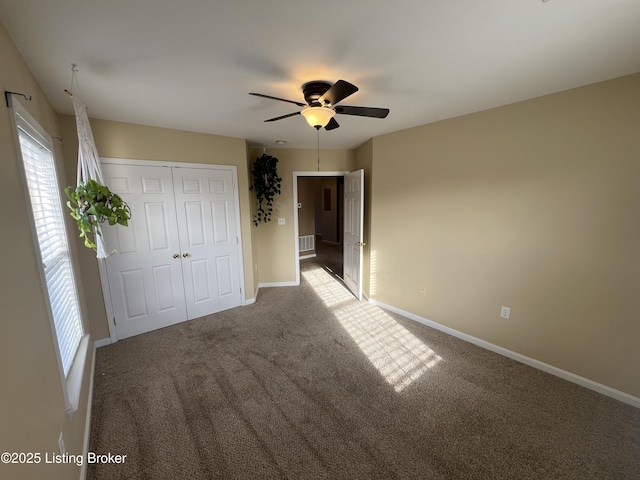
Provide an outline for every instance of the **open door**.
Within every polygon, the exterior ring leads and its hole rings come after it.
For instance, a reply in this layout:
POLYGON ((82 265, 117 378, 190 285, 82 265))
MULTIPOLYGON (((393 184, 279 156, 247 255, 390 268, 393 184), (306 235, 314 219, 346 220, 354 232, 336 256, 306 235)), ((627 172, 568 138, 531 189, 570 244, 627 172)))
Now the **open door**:
POLYGON ((344 244, 344 281, 346 285, 358 300, 362 300, 362 268, 363 246, 364 188, 364 170, 361 169, 344 175, 344 234, 343 238, 344 244))

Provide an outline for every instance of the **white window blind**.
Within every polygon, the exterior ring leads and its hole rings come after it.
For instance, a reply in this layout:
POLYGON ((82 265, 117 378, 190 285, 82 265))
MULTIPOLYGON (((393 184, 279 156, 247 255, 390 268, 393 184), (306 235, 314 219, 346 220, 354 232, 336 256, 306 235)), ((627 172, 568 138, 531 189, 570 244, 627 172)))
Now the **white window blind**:
POLYGON ((74 276, 68 245, 68 241, 64 224, 59 186, 56 175, 53 155, 47 140, 21 116, 16 113, 19 140, 23 159, 25 176, 32 208, 36 235, 38 240, 58 346, 65 378, 69 373, 81 340, 84 334, 74 276))

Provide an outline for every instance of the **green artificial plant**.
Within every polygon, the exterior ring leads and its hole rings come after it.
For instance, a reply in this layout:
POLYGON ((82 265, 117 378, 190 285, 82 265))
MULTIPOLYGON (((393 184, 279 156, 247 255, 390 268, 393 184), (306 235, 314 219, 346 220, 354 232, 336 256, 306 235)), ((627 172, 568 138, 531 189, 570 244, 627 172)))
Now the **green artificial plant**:
POLYGON ((84 245, 96 251, 97 245, 90 235, 101 235, 100 224, 106 221, 111 225, 119 224, 128 227, 128 221, 131 217, 130 209, 120 196, 110 191, 108 187, 92 180, 81 182, 75 187, 66 187, 65 192, 69 200, 66 205, 71 209, 70 215, 76 220, 80 233, 80 237, 84 237, 84 245))
POLYGON ((277 175, 277 165, 278 159, 264 153, 253 163, 252 174, 253 183, 249 189, 256 192, 257 209, 253 219, 254 226, 258 226, 262 222, 270 222, 273 209, 273 201, 276 194, 281 194, 281 183, 282 179, 277 175))

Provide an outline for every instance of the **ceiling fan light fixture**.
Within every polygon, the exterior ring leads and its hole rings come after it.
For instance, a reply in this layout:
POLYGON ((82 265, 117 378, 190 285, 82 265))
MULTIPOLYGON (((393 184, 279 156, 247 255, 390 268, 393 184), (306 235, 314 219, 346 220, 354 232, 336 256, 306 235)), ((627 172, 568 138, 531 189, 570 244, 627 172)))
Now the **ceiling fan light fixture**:
POLYGON ((332 108, 319 106, 311 106, 307 107, 304 107, 300 113, 303 115, 309 125, 315 128, 321 128, 325 127, 334 116, 336 112, 332 108))

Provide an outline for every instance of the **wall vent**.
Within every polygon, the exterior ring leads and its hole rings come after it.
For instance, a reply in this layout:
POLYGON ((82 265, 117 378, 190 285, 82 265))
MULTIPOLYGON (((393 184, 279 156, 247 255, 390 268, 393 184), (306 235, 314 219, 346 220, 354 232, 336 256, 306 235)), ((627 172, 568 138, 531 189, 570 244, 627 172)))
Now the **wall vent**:
POLYGON ((315 249, 315 235, 307 235, 305 236, 300 236, 299 239, 299 252, 311 251, 315 249))

